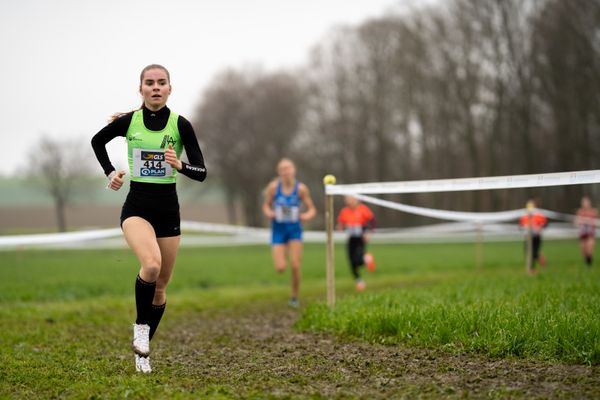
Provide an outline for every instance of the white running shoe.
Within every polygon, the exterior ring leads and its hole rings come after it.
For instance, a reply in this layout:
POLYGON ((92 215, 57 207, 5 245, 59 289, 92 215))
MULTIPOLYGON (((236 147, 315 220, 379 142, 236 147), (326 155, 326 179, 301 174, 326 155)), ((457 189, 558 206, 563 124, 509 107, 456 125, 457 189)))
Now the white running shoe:
POLYGON ((355 287, 357 292, 361 292, 365 291, 366 287, 366 283, 361 279, 360 278, 356 280, 356 282, 355 287))
POLYGON ((150 364, 150 360, 149 356, 147 357, 141 356, 137 354, 135 354, 135 360, 136 372, 148 373, 152 372, 152 369, 150 364))
POLYGON ((132 344, 134 352, 142 356, 147 357, 150 353, 149 342, 150 342, 149 338, 150 326, 146 324, 133 324, 133 340, 132 344))

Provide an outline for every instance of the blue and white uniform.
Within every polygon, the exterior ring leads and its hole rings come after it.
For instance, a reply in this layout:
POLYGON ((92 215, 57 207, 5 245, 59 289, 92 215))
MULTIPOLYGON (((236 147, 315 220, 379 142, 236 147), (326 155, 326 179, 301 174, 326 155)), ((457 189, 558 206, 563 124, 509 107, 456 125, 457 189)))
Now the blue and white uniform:
POLYGON ((299 181, 296 182, 292 191, 290 194, 283 193, 281 181, 278 181, 276 191, 272 201, 275 217, 272 221, 272 245, 281 244, 285 244, 292 240, 302 240, 302 227, 300 221, 300 210, 301 200, 298 193, 299 181))

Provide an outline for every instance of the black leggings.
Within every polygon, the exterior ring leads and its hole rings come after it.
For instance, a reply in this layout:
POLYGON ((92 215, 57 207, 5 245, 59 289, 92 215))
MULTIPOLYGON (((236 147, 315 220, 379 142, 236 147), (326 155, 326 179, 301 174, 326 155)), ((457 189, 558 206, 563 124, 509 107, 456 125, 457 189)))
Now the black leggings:
MULTIPOLYGON (((539 235, 534 234, 531 236, 532 242, 531 240, 532 252, 532 264, 535 265, 536 261, 538 261, 540 253, 541 245, 541 236, 539 235)), ((525 243, 525 252, 527 252, 527 240, 525 243)))
POLYGON ((351 271, 355 279, 359 279, 360 277, 359 268, 364 265, 364 255, 366 247, 365 243, 362 237, 350 237, 347 246, 349 259, 351 267, 351 271))

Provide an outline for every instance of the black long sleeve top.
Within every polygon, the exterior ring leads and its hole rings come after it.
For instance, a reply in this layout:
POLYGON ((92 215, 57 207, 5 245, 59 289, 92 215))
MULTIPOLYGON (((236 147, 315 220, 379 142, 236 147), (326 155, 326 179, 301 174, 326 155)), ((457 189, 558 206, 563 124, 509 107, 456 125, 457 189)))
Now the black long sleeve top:
MULTIPOLYGON (((192 179, 203 182, 207 174, 203 156, 197 140, 191 123, 182 116, 178 116, 177 124, 179 132, 189 163, 182 162, 182 169, 177 171, 192 179)), ((110 160, 106 148, 106 144, 116 137, 125 137, 132 121, 133 111, 122 115, 110 123, 93 136, 91 143, 96 156, 104 171, 107 176, 115 169, 110 160)), ((143 107, 143 121, 147 129, 154 131, 160 131, 165 128, 171 112, 166 106, 155 112, 143 107)))

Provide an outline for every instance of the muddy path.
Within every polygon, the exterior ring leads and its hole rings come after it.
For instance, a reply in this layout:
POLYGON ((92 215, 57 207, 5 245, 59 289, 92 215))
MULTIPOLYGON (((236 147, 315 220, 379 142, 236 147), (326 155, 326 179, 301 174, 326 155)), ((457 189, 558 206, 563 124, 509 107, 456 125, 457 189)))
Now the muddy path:
POLYGON ((292 327, 299 314, 297 310, 272 306, 239 311, 202 311, 167 326, 156 350, 156 367, 166 366, 195 379, 199 386, 216 385, 226 388, 226 395, 236 397, 297 398, 357 398, 374 399, 409 398, 600 398, 600 367, 517 360, 496 360, 474 355, 462 354, 456 355, 441 351, 371 344, 362 341, 341 339, 331 335, 299 332, 292 327))

